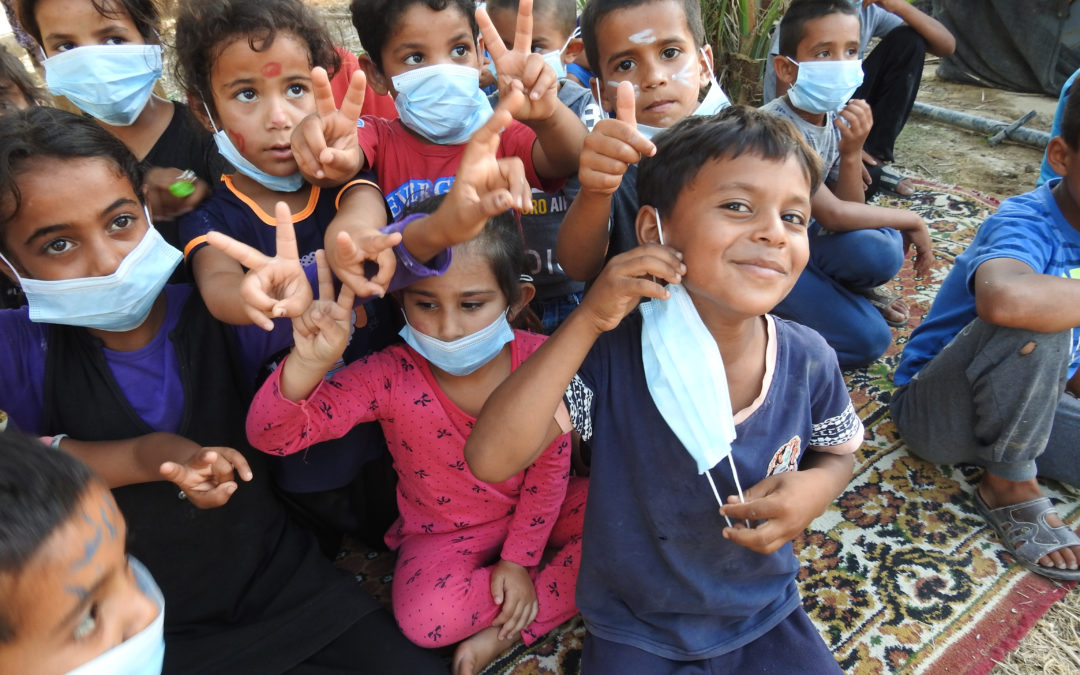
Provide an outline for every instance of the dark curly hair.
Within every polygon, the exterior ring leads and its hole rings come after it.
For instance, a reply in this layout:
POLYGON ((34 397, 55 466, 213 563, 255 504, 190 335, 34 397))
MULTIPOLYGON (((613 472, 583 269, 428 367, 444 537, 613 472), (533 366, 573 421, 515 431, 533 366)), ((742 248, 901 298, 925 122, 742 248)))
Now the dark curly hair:
POLYGON ((660 2, 672 2, 681 6, 682 12, 686 19, 688 29, 693 39, 695 48, 700 49, 705 43, 705 34, 699 0, 589 0, 580 18, 581 35, 585 49, 586 57, 592 71, 602 78, 597 29, 602 19, 614 12, 660 2))
POLYGON ((350 7, 351 18, 363 48, 378 69, 383 72, 382 51, 388 39, 397 28, 399 20, 413 5, 423 5, 434 11, 442 11, 452 7, 457 9, 467 21, 472 32, 474 44, 478 40, 479 30, 475 18, 475 2, 471 0, 352 0, 350 7))
MULTIPOLYGON (((104 17, 113 18, 126 14, 132 21, 140 34, 147 43, 158 43, 158 31, 162 12, 160 0, 89 0, 96 11, 104 17)), ((41 0, 17 0, 16 13, 23 30, 40 45, 44 46, 40 27, 37 21, 35 10, 41 0)))
POLYGON ((216 114, 211 94, 210 73, 215 60, 225 48, 236 41, 246 39, 252 50, 261 51, 268 49, 279 32, 292 33, 307 45, 312 66, 322 66, 332 78, 340 66, 340 58, 335 50, 327 28, 317 12, 300 0, 186 0, 180 7, 176 21, 175 49, 176 63, 175 74, 178 82, 190 98, 203 101, 216 114))

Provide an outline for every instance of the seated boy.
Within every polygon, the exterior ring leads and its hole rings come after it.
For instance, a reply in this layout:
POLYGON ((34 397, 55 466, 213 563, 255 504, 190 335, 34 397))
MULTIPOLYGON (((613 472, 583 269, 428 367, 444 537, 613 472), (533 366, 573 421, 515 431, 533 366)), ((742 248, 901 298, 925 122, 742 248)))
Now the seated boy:
POLYGON ((811 194, 820 182, 820 162, 789 123, 746 107, 733 107, 713 117, 686 119, 657 138, 657 154, 641 161, 638 186, 642 204, 636 223, 641 246, 612 259, 564 325, 490 396, 467 443, 465 457, 477 478, 498 482, 527 466, 569 423, 591 441, 592 462, 577 599, 588 629, 581 671, 592 673, 762 672, 841 672, 830 652, 800 606, 795 580, 799 565, 789 543, 847 486, 863 431, 830 348, 813 331, 766 314, 792 286, 808 256, 807 234, 811 194), (728 442, 725 466, 713 467, 722 456, 692 437, 728 442), (652 299, 635 314, 642 295, 652 299), (716 433, 725 424, 733 433, 716 433))
MULTIPOLYGON (((545 333, 550 334, 580 302, 585 285, 568 277, 559 263, 556 254, 556 243, 563 217, 581 187, 575 175, 561 189, 550 193, 534 187, 532 197, 532 212, 522 215, 521 222, 530 271, 536 290, 536 296, 530 305, 540 318, 545 333)), ((602 117, 602 112, 587 89, 568 79, 566 72, 566 62, 583 49, 580 39, 573 38, 576 27, 576 0, 534 0, 531 52, 540 53, 560 77, 558 95, 560 100, 584 122, 586 129, 591 130, 602 117)), ((490 0, 485 7, 503 43, 513 48, 519 10, 519 0, 490 0)))
POLYGON ((865 205, 860 151, 873 119, 865 101, 848 100, 861 78, 857 53, 859 34, 858 15, 848 0, 794 0, 780 27, 780 55, 773 60, 779 80, 791 86, 784 96, 767 104, 763 109, 791 120, 822 158, 826 177, 835 169, 836 178, 813 196, 814 218, 809 231, 811 258, 804 273, 789 296, 774 310, 777 314, 816 329, 837 352, 841 368, 863 367, 881 356, 892 341, 890 326, 903 326, 909 319, 909 308, 898 294, 881 287, 899 271, 909 246, 916 248, 915 268, 919 274, 927 273, 931 259, 930 235, 925 223, 915 212, 865 205))
POLYGON ((586 139, 578 172, 582 189, 567 213, 558 240, 557 257, 570 278, 588 282, 597 276, 607 259, 637 246, 634 225, 639 205, 635 186, 637 161, 654 150, 650 137, 691 114, 711 115, 730 103, 712 74, 712 50, 705 42, 699 1, 695 0, 590 0, 580 19, 587 58, 596 73, 594 94, 605 110, 616 115, 614 119, 600 121, 586 139), (699 103, 701 88, 710 87, 705 100, 699 103))
POLYGON ((139 562, 126 556, 126 525, 108 488, 83 464, 66 453, 43 446, 36 439, 14 432, 0 432, 0 553, 0 667, 0 673, 160 673, 164 655, 163 622, 164 600, 151 575, 139 562))
MULTIPOLYGON (((492 114, 491 106, 479 86, 479 30, 472 0, 352 0, 351 18, 368 55, 363 64, 373 91, 393 96, 400 118, 394 121, 364 116, 354 127, 361 153, 335 151, 352 142, 350 125, 313 116, 294 130, 292 139, 301 171, 316 181, 342 183, 363 169, 375 172, 394 220, 400 218, 408 206, 449 190, 461 159, 464 143, 492 114)), ((499 88, 502 99, 515 87, 526 91, 525 103, 515 112, 515 121, 502 133, 498 157, 520 157, 530 185, 552 191, 576 170, 585 129, 580 120, 558 100, 556 75, 539 54, 531 54, 531 0, 521 4, 525 40, 508 52, 487 21, 486 45, 499 70, 499 88)))
POLYGON ((972 244, 956 260, 927 317, 913 333, 895 374, 891 413, 911 452, 937 464, 972 463, 986 467, 974 495, 975 505, 997 531, 1003 543, 1026 568, 1055 579, 1080 579, 1080 538, 1064 525, 1050 500, 1043 497, 1035 476, 1042 475, 1079 487, 1080 391, 1078 344, 1080 317, 1080 96, 1075 90, 1069 97, 1062 118, 1061 135, 1052 138, 1048 147, 1049 163, 1061 176, 1026 194, 1008 199, 979 229, 972 244))
MULTIPOLYGON (((863 58, 871 38, 882 38, 863 62, 864 80, 854 97, 866 101, 873 112, 874 124, 864 143, 865 159, 871 166, 893 161, 895 141, 907 120, 920 85, 925 51, 940 57, 949 56, 955 49, 955 39, 945 26, 906 0, 856 0, 853 4, 857 10, 860 26, 856 57, 863 58)), ((780 48, 780 30, 776 29, 766 63, 764 86, 764 101, 768 102, 786 93, 787 83, 778 80, 774 67, 775 57, 784 53, 780 48)))

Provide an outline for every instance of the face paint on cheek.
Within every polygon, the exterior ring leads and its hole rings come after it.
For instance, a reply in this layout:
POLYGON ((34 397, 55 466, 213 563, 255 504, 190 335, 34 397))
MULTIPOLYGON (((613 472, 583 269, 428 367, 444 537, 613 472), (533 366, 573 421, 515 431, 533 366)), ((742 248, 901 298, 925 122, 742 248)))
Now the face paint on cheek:
POLYGON ((633 43, 641 45, 654 43, 656 40, 652 29, 646 29, 631 35, 628 39, 633 43))
POLYGON ((238 151, 242 154, 245 150, 246 145, 244 137, 240 134, 236 132, 230 131, 228 133, 234 145, 238 151))
POLYGON ((282 69, 280 64, 276 62, 270 62, 263 66, 260 71, 263 76, 268 77, 275 77, 280 75, 282 69))

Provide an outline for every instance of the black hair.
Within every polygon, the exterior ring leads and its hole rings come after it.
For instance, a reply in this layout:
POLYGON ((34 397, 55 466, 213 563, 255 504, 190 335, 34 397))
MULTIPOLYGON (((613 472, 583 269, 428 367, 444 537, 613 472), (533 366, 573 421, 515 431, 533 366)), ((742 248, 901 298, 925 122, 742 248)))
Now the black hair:
POLYGON ((601 76, 602 71, 598 49, 597 27, 601 19, 616 11, 659 2, 673 2, 682 6, 683 13, 686 19, 688 28, 693 38, 695 48, 700 49, 705 43, 705 33, 701 15, 700 0, 589 0, 581 16, 580 25, 587 59, 592 71, 601 76))
POLYGON ((421 5, 435 11, 443 11, 453 7, 460 12, 469 24, 475 44, 479 35, 479 29, 475 17, 475 2, 471 0, 352 0, 350 7, 351 20, 357 32, 362 46, 377 68, 383 72, 382 51, 391 35, 396 31, 400 19, 412 6, 421 5))
POLYGON ((6 94, 12 88, 17 89, 29 105, 41 105, 46 104, 51 100, 49 94, 41 87, 35 83, 19 59, 0 45, 0 94, 6 94))
MULTIPOLYGON (((527 272, 527 267, 522 232, 513 212, 508 210, 489 219, 481 233, 471 240, 457 245, 454 249, 470 249, 487 258, 497 282, 507 299, 509 307, 517 304, 522 297, 521 286, 521 276, 527 272)), ((410 207, 405 213, 433 213, 444 200, 445 195, 437 195, 428 198, 410 207)))
POLYGON ((0 247, 3 246, 5 227, 21 208, 21 195, 18 185, 21 176, 43 160, 100 159, 115 165, 117 172, 129 180, 138 198, 142 202, 143 170, 140 164, 124 144, 91 118, 50 107, 34 107, 0 117, 0 247))
POLYGON ((693 181, 702 167, 710 160, 735 159, 744 154, 751 154, 767 160, 783 160, 793 156, 799 161, 809 179, 811 194, 820 186, 822 178, 821 160, 790 121, 754 108, 736 105, 726 108, 714 116, 689 116, 657 135, 654 140, 657 150, 653 157, 644 157, 639 163, 637 187, 640 204, 653 206, 663 213, 670 212, 686 186, 693 181))
MULTIPOLYGON (((110 18, 116 18, 125 14, 129 17, 146 43, 157 43, 161 14, 160 0, 88 0, 100 15, 110 18)), ((18 20, 24 31, 40 45, 44 46, 41 30, 34 11, 41 0, 17 0, 16 12, 18 20)))
MULTIPOLYGON (((0 517, 0 578, 6 587, 17 577, 55 530, 73 517, 75 510, 95 476, 85 464, 60 450, 46 447, 36 438, 12 431, 0 432, 0 517)), ((15 635, 15 626, 0 602, 0 643, 11 641, 15 635)))
POLYGON ((1068 93, 1061 120, 1061 136, 1068 146, 1075 151, 1080 150, 1080 85, 1074 82, 1068 93))
MULTIPOLYGON (((568 38, 575 31, 577 19, 577 0, 534 0, 532 12, 534 17, 540 15, 552 17, 556 25, 562 34, 568 38)), ((516 14, 519 10, 519 0, 487 0, 487 7, 489 11, 496 9, 514 11, 516 14)))
POLYGON ((779 29, 779 54, 794 59, 797 53, 798 45, 805 36, 805 26, 809 21, 832 14, 844 14, 858 17, 858 13, 854 5, 848 0, 794 0, 782 17, 779 29))
POLYGON ((176 17, 175 53, 176 61, 175 74, 179 84, 191 98, 200 99, 216 115, 210 83, 210 74, 214 62, 225 48, 237 41, 245 39, 252 50, 257 52, 269 49, 278 33, 291 33, 307 46, 311 65, 324 67, 332 78, 342 64, 325 24, 316 11, 300 0, 184 0, 176 17))

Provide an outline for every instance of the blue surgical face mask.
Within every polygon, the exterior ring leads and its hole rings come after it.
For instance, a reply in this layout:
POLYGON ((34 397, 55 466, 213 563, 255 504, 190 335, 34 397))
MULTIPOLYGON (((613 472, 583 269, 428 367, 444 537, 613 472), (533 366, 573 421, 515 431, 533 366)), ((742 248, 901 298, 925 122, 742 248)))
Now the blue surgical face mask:
MULTIPOLYGON (((114 272, 109 275, 59 280, 42 280, 17 277, 29 307, 29 319, 34 322, 67 325, 116 332, 129 331, 141 325, 146 319, 155 301, 182 257, 181 252, 167 243, 152 225, 147 214, 147 230, 141 241, 125 256, 114 272)), ((15 267, 0 254, 0 258, 15 272, 15 267)))
MULTIPOLYGON (((641 342, 643 367, 650 396, 666 422, 694 460, 698 472, 707 476, 718 502, 723 505, 709 471, 727 456, 731 462, 731 468, 740 497, 742 492, 731 455, 736 433, 723 361, 717 343, 703 322, 686 289, 680 284, 668 284, 670 296, 667 300, 652 299, 638 307, 642 317, 641 342)), ((658 210, 656 214, 661 243, 663 238, 658 210)))
POLYGON ((503 312, 495 321, 479 331, 449 342, 443 341, 420 332, 411 325, 406 316, 406 324, 399 333, 406 343, 432 364, 451 375, 458 376, 469 375, 495 358, 505 345, 514 339, 514 333, 507 320, 507 312, 503 312))
POLYGON ((163 631, 164 612, 165 608, 163 595, 147 569, 136 558, 128 557, 138 587, 158 606, 158 613, 155 619, 140 632, 88 662, 69 672, 68 675, 157 675, 161 672, 165 650, 163 631))
POLYGON ((396 93, 395 106, 404 125, 435 144, 448 145, 464 143, 489 119, 493 112, 490 104, 479 87, 478 71, 471 67, 453 64, 437 64, 407 71, 391 78, 396 93))
POLYGON ((837 111, 843 107, 863 82, 862 61, 853 59, 837 61, 810 61, 799 63, 788 57, 784 57, 799 67, 796 81, 787 92, 788 99, 793 106, 810 113, 821 114, 837 111))
POLYGON ((71 49, 43 60, 46 83, 51 93, 64 96, 83 111, 108 125, 117 126, 129 126, 139 117, 149 100, 155 83, 162 76, 162 49, 160 45, 95 45, 71 49))
POLYGON ((203 105, 214 132, 213 137, 220 154, 240 173, 250 178, 270 190, 284 193, 295 192, 303 187, 305 181, 300 171, 287 176, 275 176, 263 171, 242 155, 232 142, 225 129, 218 129, 204 100, 203 105))
POLYGON ((563 55, 571 40, 572 40, 580 35, 580 29, 576 28, 574 32, 570 35, 559 50, 555 50, 542 54, 544 61, 553 68, 559 80, 565 79, 567 75, 566 67, 563 61, 563 55))

